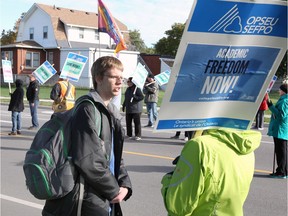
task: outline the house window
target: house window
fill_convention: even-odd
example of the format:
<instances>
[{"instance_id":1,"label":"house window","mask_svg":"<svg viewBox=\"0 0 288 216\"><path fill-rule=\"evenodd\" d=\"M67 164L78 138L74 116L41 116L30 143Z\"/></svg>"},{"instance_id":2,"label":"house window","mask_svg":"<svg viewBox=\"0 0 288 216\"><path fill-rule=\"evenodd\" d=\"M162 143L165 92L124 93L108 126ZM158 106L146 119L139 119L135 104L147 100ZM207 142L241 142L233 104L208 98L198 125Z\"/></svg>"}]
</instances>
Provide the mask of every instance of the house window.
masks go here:
<instances>
[{"instance_id":1,"label":"house window","mask_svg":"<svg viewBox=\"0 0 288 216\"><path fill-rule=\"evenodd\" d=\"M43 39L47 39L48 37L48 26L43 26Z\"/></svg>"},{"instance_id":2,"label":"house window","mask_svg":"<svg viewBox=\"0 0 288 216\"><path fill-rule=\"evenodd\" d=\"M95 30L95 40L99 40L99 34L98 30Z\"/></svg>"},{"instance_id":3,"label":"house window","mask_svg":"<svg viewBox=\"0 0 288 216\"><path fill-rule=\"evenodd\" d=\"M53 61L54 57L54 53L52 52L48 52L48 60L50 64L54 64L54 59Z\"/></svg>"},{"instance_id":4,"label":"house window","mask_svg":"<svg viewBox=\"0 0 288 216\"><path fill-rule=\"evenodd\" d=\"M13 51L3 51L1 52L2 58L2 59L6 60L6 59L12 62L13 60Z\"/></svg>"},{"instance_id":5,"label":"house window","mask_svg":"<svg viewBox=\"0 0 288 216\"><path fill-rule=\"evenodd\" d=\"M82 39L84 38L84 28L79 28L79 38Z\"/></svg>"},{"instance_id":6,"label":"house window","mask_svg":"<svg viewBox=\"0 0 288 216\"><path fill-rule=\"evenodd\" d=\"M25 63L26 61L26 67L36 68L40 66L40 53L32 52L26 52L26 58Z\"/></svg>"},{"instance_id":7,"label":"house window","mask_svg":"<svg viewBox=\"0 0 288 216\"><path fill-rule=\"evenodd\" d=\"M34 38L34 28L30 28L29 31L29 36L30 40L33 40Z\"/></svg>"},{"instance_id":8,"label":"house window","mask_svg":"<svg viewBox=\"0 0 288 216\"><path fill-rule=\"evenodd\" d=\"M7 60L11 61L11 66L13 66L13 51L2 51L1 54L1 56L3 60ZM1 68L2 66L2 60L0 63L1 63Z\"/></svg>"}]
</instances>

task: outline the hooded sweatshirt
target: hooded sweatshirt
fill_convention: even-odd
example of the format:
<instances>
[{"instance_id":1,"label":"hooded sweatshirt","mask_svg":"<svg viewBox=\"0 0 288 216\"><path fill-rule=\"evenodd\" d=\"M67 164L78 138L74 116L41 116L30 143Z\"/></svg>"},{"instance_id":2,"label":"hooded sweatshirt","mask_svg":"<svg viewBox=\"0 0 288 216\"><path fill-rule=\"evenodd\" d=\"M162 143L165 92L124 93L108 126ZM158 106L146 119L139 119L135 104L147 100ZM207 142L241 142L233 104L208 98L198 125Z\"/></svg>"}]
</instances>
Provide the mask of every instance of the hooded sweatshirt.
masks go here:
<instances>
[{"instance_id":1,"label":"hooded sweatshirt","mask_svg":"<svg viewBox=\"0 0 288 216\"><path fill-rule=\"evenodd\" d=\"M248 194L254 171L254 162L255 164L254 150L259 147L261 139L261 132L251 130L241 131L229 129L212 129L205 132L205 134L189 141L185 144L173 173L167 174L162 178L162 187L161 191L167 211L170 216L186 216L190 215L197 216L208 216L212 215L227 216L243 216L243 204Z\"/></svg>"},{"instance_id":2,"label":"hooded sweatshirt","mask_svg":"<svg viewBox=\"0 0 288 216\"><path fill-rule=\"evenodd\" d=\"M15 81L16 87L15 91L11 94L11 99L9 104L8 111L17 112L22 112L24 109L24 96L23 81L19 79L18 79Z\"/></svg>"}]
</instances>

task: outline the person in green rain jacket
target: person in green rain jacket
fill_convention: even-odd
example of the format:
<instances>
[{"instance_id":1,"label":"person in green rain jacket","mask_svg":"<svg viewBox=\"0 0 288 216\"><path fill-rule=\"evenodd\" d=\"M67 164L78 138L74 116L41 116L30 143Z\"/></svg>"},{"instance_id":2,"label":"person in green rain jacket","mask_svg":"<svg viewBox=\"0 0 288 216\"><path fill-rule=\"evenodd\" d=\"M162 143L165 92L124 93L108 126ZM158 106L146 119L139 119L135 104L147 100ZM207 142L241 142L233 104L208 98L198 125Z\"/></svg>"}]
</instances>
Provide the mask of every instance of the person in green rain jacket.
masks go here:
<instances>
[{"instance_id":1,"label":"person in green rain jacket","mask_svg":"<svg viewBox=\"0 0 288 216\"><path fill-rule=\"evenodd\" d=\"M162 180L162 188L161 190L167 212L169 216L208 216L212 215L223 216L243 216L243 205L248 194L254 171L255 159L253 151L259 147L261 139L261 133L257 131L247 130L242 131L229 129L211 129L206 131L203 135L190 140L185 145L178 160L174 172L166 174Z\"/></svg>"}]
</instances>

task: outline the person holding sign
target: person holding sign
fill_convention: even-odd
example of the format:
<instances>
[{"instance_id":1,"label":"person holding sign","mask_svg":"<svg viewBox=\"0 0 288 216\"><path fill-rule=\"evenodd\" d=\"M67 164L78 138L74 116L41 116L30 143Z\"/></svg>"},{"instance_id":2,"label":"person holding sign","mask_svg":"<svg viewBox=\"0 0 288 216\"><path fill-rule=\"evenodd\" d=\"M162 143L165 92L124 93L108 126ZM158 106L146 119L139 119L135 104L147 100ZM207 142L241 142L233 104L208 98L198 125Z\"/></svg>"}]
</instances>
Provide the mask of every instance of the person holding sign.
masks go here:
<instances>
[{"instance_id":1,"label":"person holding sign","mask_svg":"<svg viewBox=\"0 0 288 216\"><path fill-rule=\"evenodd\" d=\"M268 108L267 102L268 98L268 94L266 92L265 95L261 103L256 115L256 123L254 129L263 130L264 128L264 116L265 110L269 109Z\"/></svg>"},{"instance_id":2,"label":"person holding sign","mask_svg":"<svg viewBox=\"0 0 288 216\"><path fill-rule=\"evenodd\" d=\"M276 157L277 165L276 171L274 174L274 165L273 168L273 173L269 175L274 178L288 178L287 167L287 145L288 135L287 131L288 125L288 105L287 88L287 84L281 84L279 91L280 98L274 106L271 100L268 100L267 104L272 114L271 115L270 122L268 130L268 136L272 136L274 141L274 145Z\"/></svg>"},{"instance_id":3,"label":"person holding sign","mask_svg":"<svg viewBox=\"0 0 288 216\"><path fill-rule=\"evenodd\" d=\"M216 129L210 129L204 131L203 135L192 139L187 142L184 147L179 158L175 160L176 166L173 172L168 173L161 179L162 186L161 191L168 215L179 216L189 215L190 216L222 215L237 216L243 216L243 206L248 194L251 182L254 174L255 160L254 151L260 146L261 138L261 132L252 130Z\"/></svg>"},{"instance_id":4,"label":"person holding sign","mask_svg":"<svg viewBox=\"0 0 288 216\"><path fill-rule=\"evenodd\" d=\"M143 92L145 95L144 101L146 104L148 115L148 124L144 127L154 127L154 120L155 122L158 116L157 105L158 99L159 87L157 83L154 78L154 76L153 74L149 74L146 81L145 86L144 84Z\"/></svg>"},{"instance_id":5,"label":"person holding sign","mask_svg":"<svg viewBox=\"0 0 288 216\"><path fill-rule=\"evenodd\" d=\"M132 120L134 121L135 131L135 140L141 140L141 115L143 108L143 104L142 102L144 98L144 96L142 93L141 89L136 87L136 86L132 81L132 77L129 77L127 81L128 88L126 89L125 94L125 98L122 107L122 111L124 112L126 108L126 122L127 136L132 139Z\"/></svg>"},{"instance_id":6,"label":"person holding sign","mask_svg":"<svg viewBox=\"0 0 288 216\"><path fill-rule=\"evenodd\" d=\"M59 80L53 87L50 93L50 99L54 100L52 107L53 111L56 112L60 112L64 111L69 110L74 107L75 102L76 94L75 86L71 84L68 80L64 80L63 78L59 78Z\"/></svg>"},{"instance_id":7,"label":"person holding sign","mask_svg":"<svg viewBox=\"0 0 288 216\"><path fill-rule=\"evenodd\" d=\"M8 111L11 111L12 113L11 118L12 116L12 131L8 134L10 135L14 135L21 134L21 112L23 112L24 108L24 104L23 99L24 101L24 96L23 81L19 79L18 79L15 81L16 87L15 91L11 94L11 99L9 105Z\"/></svg>"},{"instance_id":8,"label":"person holding sign","mask_svg":"<svg viewBox=\"0 0 288 216\"><path fill-rule=\"evenodd\" d=\"M84 190L84 194L81 211L81 215L90 216L94 216L123 215L120 206L120 202L128 199L132 194L132 187L130 179L122 158L123 144L125 133L120 121L122 117L117 108L110 100L119 94L122 86L123 74L123 65L121 61L114 57L108 56L104 56L97 59L92 65L91 72L94 89L88 93L86 103L85 101L80 104L74 114L71 124L71 147L71 151L72 161L75 165L75 169L83 176L85 184ZM61 205L58 200L47 200L44 209L46 215L55 215L56 208L64 209L69 209L73 208L73 201L67 196L61 198L64 205ZM73 213L70 215L76 215L76 209L72 209ZM99 126L97 127L99 120L101 127L99 132Z\"/></svg>"},{"instance_id":9,"label":"person holding sign","mask_svg":"<svg viewBox=\"0 0 288 216\"><path fill-rule=\"evenodd\" d=\"M39 97L39 93L40 87L38 82L33 74L32 74L30 75L29 76L30 82L26 92L26 96L29 103L30 111L32 119L32 126L31 126L27 129L32 130L37 129L39 126L38 117L38 113Z\"/></svg>"}]
</instances>

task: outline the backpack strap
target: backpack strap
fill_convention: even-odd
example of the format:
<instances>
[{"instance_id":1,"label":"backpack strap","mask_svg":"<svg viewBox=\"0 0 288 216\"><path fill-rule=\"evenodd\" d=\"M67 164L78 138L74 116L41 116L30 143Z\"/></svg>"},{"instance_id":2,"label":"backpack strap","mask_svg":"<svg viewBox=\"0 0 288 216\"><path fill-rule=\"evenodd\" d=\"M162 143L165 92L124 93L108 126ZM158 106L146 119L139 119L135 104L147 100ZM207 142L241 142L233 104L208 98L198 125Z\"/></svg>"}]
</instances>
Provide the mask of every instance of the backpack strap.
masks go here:
<instances>
[{"instance_id":1,"label":"backpack strap","mask_svg":"<svg viewBox=\"0 0 288 216\"><path fill-rule=\"evenodd\" d=\"M92 104L94 108L95 114L95 123L98 136L100 136L101 132L101 124L102 122L101 115L98 109L95 104L90 98L90 97L88 98L84 97L86 98L81 98L79 102L78 101L75 108L73 111L72 115L73 117L78 108L80 104L84 102L88 102ZM80 175L80 179L79 181L80 187L79 194L79 198L77 210L77 216L81 216L81 212L84 195L84 189L85 181L82 175ZM102 144L101 142L102 149L104 153L105 155L106 153L106 149L104 143Z\"/></svg>"},{"instance_id":2,"label":"backpack strap","mask_svg":"<svg viewBox=\"0 0 288 216\"><path fill-rule=\"evenodd\" d=\"M85 183L84 179L82 175L80 175L80 180L79 184L80 183L79 198L77 210L77 216L81 216L81 212L83 200L84 194L84 183Z\"/></svg>"},{"instance_id":3,"label":"backpack strap","mask_svg":"<svg viewBox=\"0 0 288 216\"><path fill-rule=\"evenodd\" d=\"M65 96L65 98L67 98L71 91L72 86L71 85L69 81L67 81L67 85L68 84Z\"/></svg>"},{"instance_id":4,"label":"backpack strap","mask_svg":"<svg viewBox=\"0 0 288 216\"><path fill-rule=\"evenodd\" d=\"M101 133L101 128L102 118L100 113L94 102L89 98L82 98L78 103L77 101L76 107L73 111L72 116L74 115L77 110L79 106L82 102L88 102L92 104L94 108L95 114L95 123L98 135L99 137Z\"/></svg>"}]
</instances>

